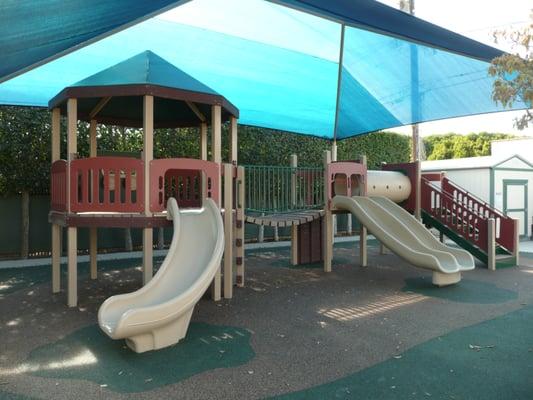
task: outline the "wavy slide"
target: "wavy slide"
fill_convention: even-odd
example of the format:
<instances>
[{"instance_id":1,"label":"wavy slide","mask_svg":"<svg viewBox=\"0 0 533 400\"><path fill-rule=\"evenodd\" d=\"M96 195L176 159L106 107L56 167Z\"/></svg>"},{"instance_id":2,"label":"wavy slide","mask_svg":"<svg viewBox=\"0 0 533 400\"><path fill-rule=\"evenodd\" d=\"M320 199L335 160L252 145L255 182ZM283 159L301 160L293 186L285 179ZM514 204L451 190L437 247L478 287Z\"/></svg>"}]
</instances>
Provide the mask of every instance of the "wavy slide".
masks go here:
<instances>
[{"instance_id":1,"label":"wavy slide","mask_svg":"<svg viewBox=\"0 0 533 400\"><path fill-rule=\"evenodd\" d=\"M332 201L333 207L349 211L379 240L389 249L408 262L415 266L433 271L433 284L440 286L455 284L461 280L461 272L471 270L475 268L474 260L471 254L463 250L450 247L443 244L426 229L423 225L404 209L385 197L359 197L335 196Z\"/></svg>"},{"instance_id":2,"label":"wavy slide","mask_svg":"<svg viewBox=\"0 0 533 400\"><path fill-rule=\"evenodd\" d=\"M101 329L113 339L125 339L128 346L137 353L163 348L176 343L185 337L194 307L211 283L220 264L224 249L224 235L222 218L218 208L212 199L204 199L204 207L200 210L191 210L179 211L176 199L170 198L167 204L167 218L173 219L174 233L168 253L160 268L151 281L143 287L135 292L113 296L107 299L99 309L98 318Z\"/></svg>"}]
</instances>

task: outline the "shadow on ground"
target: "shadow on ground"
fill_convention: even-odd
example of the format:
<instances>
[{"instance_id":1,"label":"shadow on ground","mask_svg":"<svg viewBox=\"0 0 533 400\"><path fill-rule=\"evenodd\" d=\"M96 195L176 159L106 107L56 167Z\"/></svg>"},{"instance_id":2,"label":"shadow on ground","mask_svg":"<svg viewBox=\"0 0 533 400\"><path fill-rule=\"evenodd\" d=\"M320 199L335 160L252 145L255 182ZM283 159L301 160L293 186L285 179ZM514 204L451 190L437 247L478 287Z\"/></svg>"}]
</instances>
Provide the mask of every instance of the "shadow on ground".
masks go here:
<instances>
[{"instance_id":1,"label":"shadow on ground","mask_svg":"<svg viewBox=\"0 0 533 400\"><path fill-rule=\"evenodd\" d=\"M298 392L289 393L276 398L281 399L378 399L382 400L403 399L470 399L499 400L503 399L528 400L533 399L533 381L530 374L533 369L533 330L530 325L533 320L533 308L531 306L482 323L461 329L414 347L404 353L377 365L335 381Z\"/></svg>"},{"instance_id":2,"label":"shadow on ground","mask_svg":"<svg viewBox=\"0 0 533 400\"><path fill-rule=\"evenodd\" d=\"M227 326L216 326L203 323L192 323L185 339L177 345L161 350L138 354L127 348L123 340L115 341L110 339L94 324L76 331L56 342L33 350L24 364L18 368L40 377L55 379L78 379L91 381L117 392L142 392L178 382L199 373L218 368L231 368L249 362L255 355L250 345L250 333L244 329Z\"/></svg>"},{"instance_id":3,"label":"shadow on ground","mask_svg":"<svg viewBox=\"0 0 533 400\"><path fill-rule=\"evenodd\" d=\"M0 299L5 295L15 292L21 289L27 289L39 284L51 281L51 265L46 266L32 267L10 268L0 269ZM137 257L130 259L112 260L100 261L98 264L98 274L135 267L139 267L140 261ZM78 263L78 274L81 279L89 275L89 262ZM163 261L163 257L156 257L154 260L154 270L156 271ZM67 275L67 268L66 264L61 264L61 270L62 280L66 279Z\"/></svg>"},{"instance_id":4,"label":"shadow on ground","mask_svg":"<svg viewBox=\"0 0 533 400\"><path fill-rule=\"evenodd\" d=\"M443 299L461 303L492 304L498 304L518 299L518 294L511 290L500 288L493 284L479 281L464 279L458 284L444 287L438 287L432 284L431 277L418 277L416 278L409 278L405 280L405 285L402 290L404 292L412 292L431 297Z\"/></svg>"}]
</instances>

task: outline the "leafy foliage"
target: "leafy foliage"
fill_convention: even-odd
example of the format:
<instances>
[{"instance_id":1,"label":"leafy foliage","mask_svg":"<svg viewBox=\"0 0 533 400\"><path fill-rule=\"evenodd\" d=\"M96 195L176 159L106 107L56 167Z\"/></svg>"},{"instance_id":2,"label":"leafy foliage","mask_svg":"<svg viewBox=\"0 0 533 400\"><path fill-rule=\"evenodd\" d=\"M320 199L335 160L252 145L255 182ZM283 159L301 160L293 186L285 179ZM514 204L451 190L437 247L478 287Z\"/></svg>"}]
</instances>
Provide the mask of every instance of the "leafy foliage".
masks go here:
<instances>
[{"instance_id":1,"label":"leafy foliage","mask_svg":"<svg viewBox=\"0 0 533 400\"><path fill-rule=\"evenodd\" d=\"M47 110L31 108L4 107L0 109L0 194L12 194L27 190L33 193L46 193L49 189L50 149L50 114ZM266 165L288 165L291 153L299 156L299 166L322 166L323 151L330 148L330 142L322 139L248 126L239 126L239 164ZM369 166L375 169L382 162L404 162L409 160L410 145L408 137L388 132L379 132L338 142L338 159L356 159L362 154L367 154ZM155 158L174 157L199 158L199 133L197 129L160 129L154 133L154 154ZM98 150L138 153L142 151L142 131L137 129L123 128L114 126L98 125ZM89 127L87 123L80 122L78 126L78 152L81 157L87 157L89 153ZM62 118L61 137L61 157L66 159L66 123ZM223 126L223 160L228 160L228 126Z\"/></svg>"},{"instance_id":2,"label":"leafy foliage","mask_svg":"<svg viewBox=\"0 0 533 400\"><path fill-rule=\"evenodd\" d=\"M490 141L513 138L515 136L498 133L491 133L483 132L477 134L473 133L466 135L460 135L452 133L444 135L434 135L426 137L423 140L428 160L437 160L468 157L485 156L490 155Z\"/></svg>"},{"instance_id":3,"label":"leafy foliage","mask_svg":"<svg viewBox=\"0 0 533 400\"><path fill-rule=\"evenodd\" d=\"M522 129L526 128L533 119L533 113L531 109L533 102L533 14L532 12L530 24L524 28L512 31L503 30L495 32L494 36L497 42L502 41L510 42L516 51L516 54L505 54L494 59L489 69L489 74L496 78L493 87L493 99L505 107L512 107L515 102L522 102L529 105L530 109L523 115L515 121L517 128Z\"/></svg>"},{"instance_id":4,"label":"leafy foliage","mask_svg":"<svg viewBox=\"0 0 533 400\"><path fill-rule=\"evenodd\" d=\"M50 147L50 114L45 110L29 108L1 107L0 112L0 193L19 193L26 191L33 193L40 193L47 192L49 187Z\"/></svg>"}]
</instances>

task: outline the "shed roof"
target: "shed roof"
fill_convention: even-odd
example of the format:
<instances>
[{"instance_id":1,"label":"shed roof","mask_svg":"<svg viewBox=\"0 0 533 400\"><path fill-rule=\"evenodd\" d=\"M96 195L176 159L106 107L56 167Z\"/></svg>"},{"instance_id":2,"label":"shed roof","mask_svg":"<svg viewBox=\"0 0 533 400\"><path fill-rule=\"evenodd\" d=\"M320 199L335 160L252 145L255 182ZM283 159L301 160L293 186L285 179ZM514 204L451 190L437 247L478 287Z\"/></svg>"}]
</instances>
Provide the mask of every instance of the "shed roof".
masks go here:
<instances>
[{"instance_id":1,"label":"shed roof","mask_svg":"<svg viewBox=\"0 0 533 400\"><path fill-rule=\"evenodd\" d=\"M154 123L155 127L193 126L201 122L209 122L210 105L220 105L223 109L223 119L227 120L231 115L238 117L238 109L216 91L179 69L151 51L147 50L90 76L64 89L49 102L49 108L61 107L63 113L66 113L66 99L71 98L78 98L78 117L82 120L96 119L101 122L133 126L142 126L142 95L151 95L155 96Z\"/></svg>"},{"instance_id":2,"label":"shed roof","mask_svg":"<svg viewBox=\"0 0 533 400\"><path fill-rule=\"evenodd\" d=\"M421 164L421 169L426 172L433 171L463 170L474 169L493 168L505 163L510 160L515 159L525 163L527 166L532 167L530 163L518 155L508 156L503 157L499 156L494 156L486 156L462 158L442 160L435 160L423 161Z\"/></svg>"}]
</instances>

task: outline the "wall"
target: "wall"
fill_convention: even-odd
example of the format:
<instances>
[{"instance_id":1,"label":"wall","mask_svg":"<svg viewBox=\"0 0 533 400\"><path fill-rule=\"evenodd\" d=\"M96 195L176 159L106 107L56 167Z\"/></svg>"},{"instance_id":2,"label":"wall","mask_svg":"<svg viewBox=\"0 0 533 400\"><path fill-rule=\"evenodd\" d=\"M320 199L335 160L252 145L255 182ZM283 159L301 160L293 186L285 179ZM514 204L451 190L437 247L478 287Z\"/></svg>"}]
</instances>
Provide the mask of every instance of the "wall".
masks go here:
<instances>
[{"instance_id":1,"label":"wall","mask_svg":"<svg viewBox=\"0 0 533 400\"><path fill-rule=\"evenodd\" d=\"M490 201L490 168L484 168L482 169L454 170L446 171L446 176L455 183L481 199L489 203Z\"/></svg>"},{"instance_id":2,"label":"wall","mask_svg":"<svg viewBox=\"0 0 533 400\"><path fill-rule=\"evenodd\" d=\"M21 224L21 205L20 196L0 197L0 258L17 258L20 252ZM30 253L31 257L48 257L51 246L51 226L48 221L49 204L49 196L31 196L30 201L30 230L29 235ZM125 229L111 228L100 228L98 232L98 245L99 251L122 251L125 247ZM78 233L78 248L82 251L86 251L89 246L89 233L87 228L79 228ZM245 239L248 243L257 241L259 226L252 224L245 224ZM133 246L139 248L142 244L142 233L140 229L131 229ZM343 233L346 229L348 215L339 215L337 224L339 233ZM274 239L274 228L265 227L264 232L265 241L270 241ZM280 228L278 232L280 239L288 239L290 235L290 228ZM169 244L172 237L172 228L165 228L165 243ZM357 228L357 222L353 220L352 225L354 232ZM154 244L157 244L157 229L154 233ZM63 233L63 243L66 243L66 229Z\"/></svg>"}]
</instances>

